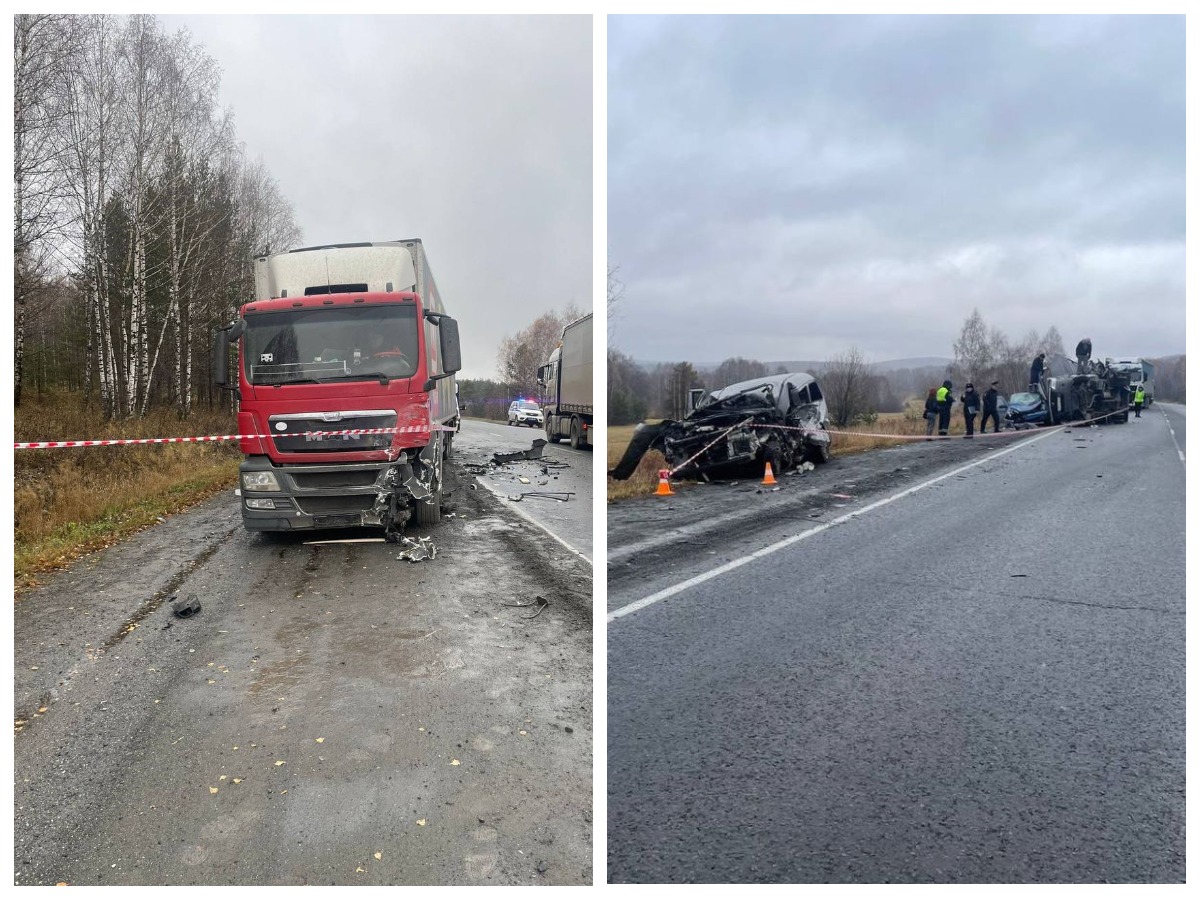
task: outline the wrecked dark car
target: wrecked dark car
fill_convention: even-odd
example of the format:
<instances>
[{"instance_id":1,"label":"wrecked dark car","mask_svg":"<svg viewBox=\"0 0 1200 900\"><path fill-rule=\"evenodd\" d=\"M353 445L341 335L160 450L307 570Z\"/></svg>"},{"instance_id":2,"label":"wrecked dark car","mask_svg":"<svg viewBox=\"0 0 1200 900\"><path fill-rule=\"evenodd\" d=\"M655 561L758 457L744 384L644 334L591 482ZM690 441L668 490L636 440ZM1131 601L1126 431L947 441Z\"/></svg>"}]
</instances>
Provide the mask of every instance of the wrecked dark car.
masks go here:
<instances>
[{"instance_id":1,"label":"wrecked dark car","mask_svg":"<svg viewBox=\"0 0 1200 900\"><path fill-rule=\"evenodd\" d=\"M1019 392L1014 394L1009 398L1007 411L1004 416L1007 427L1013 428L1032 427L1047 424L1048 420L1048 413L1044 399L1039 393L1029 392Z\"/></svg>"},{"instance_id":2,"label":"wrecked dark car","mask_svg":"<svg viewBox=\"0 0 1200 900\"><path fill-rule=\"evenodd\" d=\"M828 414L825 401L816 380L808 373L793 373L753 379L728 386L703 396L693 411L682 421L665 420L657 425L639 425L620 463L607 474L620 481L630 478L644 454L653 448L661 451L678 476L703 478L752 470L761 475L766 461L779 474L803 462L822 463L829 458L830 435L826 431Z\"/></svg>"}]
</instances>

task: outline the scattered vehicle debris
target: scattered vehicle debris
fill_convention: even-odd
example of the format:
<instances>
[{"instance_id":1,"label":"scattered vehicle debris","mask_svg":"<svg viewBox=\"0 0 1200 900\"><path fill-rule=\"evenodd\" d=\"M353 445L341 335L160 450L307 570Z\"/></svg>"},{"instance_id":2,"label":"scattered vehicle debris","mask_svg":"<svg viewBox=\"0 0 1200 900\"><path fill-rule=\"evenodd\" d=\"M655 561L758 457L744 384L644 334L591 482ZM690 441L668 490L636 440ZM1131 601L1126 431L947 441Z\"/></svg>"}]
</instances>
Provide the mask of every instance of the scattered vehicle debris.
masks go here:
<instances>
[{"instance_id":1,"label":"scattered vehicle debris","mask_svg":"<svg viewBox=\"0 0 1200 900\"><path fill-rule=\"evenodd\" d=\"M532 498L552 499L561 502L568 502L570 498L576 492L524 492L516 496L509 495L507 499L514 502L519 502L527 497Z\"/></svg>"},{"instance_id":2,"label":"scattered vehicle debris","mask_svg":"<svg viewBox=\"0 0 1200 900\"><path fill-rule=\"evenodd\" d=\"M502 452L498 451L494 452L493 457L493 463L498 465L524 459L530 460L542 458L543 449L547 443L546 439L539 438L533 440L531 448L523 451Z\"/></svg>"},{"instance_id":3,"label":"scattered vehicle debris","mask_svg":"<svg viewBox=\"0 0 1200 900\"><path fill-rule=\"evenodd\" d=\"M415 538L403 537L400 542L408 548L400 553L396 558L410 561L414 563L424 559L432 559L436 558L437 549L431 537L425 537Z\"/></svg>"},{"instance_id":4,"label":"scattered vehicle debris","mask_svg":"<svg viewBox=\"0 0 1200 900\"><path fill-rule=\"evenodd\" d=\"M710 473L732 468L761 467L769 461L775 473L782 473L803 462L820 463L828 460L831 437L826 430L828 414L826 403L816 380L808 373L793 373L743 381L709 393L683 421L666 420L656 425L639 425L623 458L608 474L618 480L628 480L647 450L660 449L675 474L697 476L707 481Z\"/></svg>"},{"instance_id":5,"label":"scattered vehicle debris","mask_svg":"<svg viewBox=\"0 0 1200 900\"><path fill-rule=\"evenodd\" d=\"M385 538L381 537L370 537L366 538L331 539L312 541L305 541L303 545L308 546L330 544L371 543L380 543L385 542Z\"/></svg>"},{"instance_id":6,"label":"scattered vehicle debris","mask_svg":"<svg viewBox=\"0 0 1200 900\"><path fill-rule=\"evenodd\" d=\"M509 607L520 608L524 608L537 607L532 615L524 616L519 617L527 620L535 618L549 605L549 601L545 598L539 595L530 603L501 603L500 605Z\"/></svg>"},{"instance_id":7,"label":"scattered vehicle debris","mask_svg":"<svg viewBox=\"0 0 1200 900\"><path fill-rule=\"evenodd\" d=\"M196 594L190 594L185 600L177 601L172 604L172 608L173 612L176 617L186 619L198 614L201 610L201 605Z\"/></svg>"}]
</instances>

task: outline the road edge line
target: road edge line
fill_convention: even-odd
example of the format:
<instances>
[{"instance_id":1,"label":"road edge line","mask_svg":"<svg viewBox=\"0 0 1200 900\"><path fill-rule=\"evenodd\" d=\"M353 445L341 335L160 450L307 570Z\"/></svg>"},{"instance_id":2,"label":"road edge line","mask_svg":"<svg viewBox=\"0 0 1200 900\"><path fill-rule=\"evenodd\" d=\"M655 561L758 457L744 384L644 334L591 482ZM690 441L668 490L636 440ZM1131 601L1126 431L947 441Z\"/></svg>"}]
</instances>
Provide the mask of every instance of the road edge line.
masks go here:
<instances>
[{"instance_id":1,"label":"road edge line","mask_svg":"<svg viewBox=\"0 0 1200 900\"><path fill-rule=\"evenodd\" d=\"M502 501L505 509L509 510L546 533L566 549L586 562L594 571L594 562L582 552L572 546L540 522L522 510L512 505L507 499L507 494L502 492L499 488L486 481L483 476L475 476L475 481L481 485Z\"/></svg>"}]
</instances>

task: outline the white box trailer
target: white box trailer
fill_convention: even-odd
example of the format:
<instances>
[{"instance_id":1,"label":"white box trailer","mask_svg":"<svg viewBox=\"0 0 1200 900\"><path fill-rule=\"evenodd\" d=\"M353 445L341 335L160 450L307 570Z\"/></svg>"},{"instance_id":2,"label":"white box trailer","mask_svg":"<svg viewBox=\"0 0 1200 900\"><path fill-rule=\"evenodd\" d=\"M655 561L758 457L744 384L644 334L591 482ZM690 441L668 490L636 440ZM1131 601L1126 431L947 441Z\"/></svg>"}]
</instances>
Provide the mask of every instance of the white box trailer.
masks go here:
<instances>
[{"instance_id":1,"label":"white box trailer","mask_svg":"<svg viewBox=\"0 0 1200 900\"><path fill-rule=\"evenodd\" d=\"M547 439L554 444L563 438L569 438L572 447L581 448L592 444L593 410L593 343L592 314L587 314L564 327L560 346L551 353L548 363L538 369L538 382L548 393L543 409Z\"/></svg>"}]
</instances>

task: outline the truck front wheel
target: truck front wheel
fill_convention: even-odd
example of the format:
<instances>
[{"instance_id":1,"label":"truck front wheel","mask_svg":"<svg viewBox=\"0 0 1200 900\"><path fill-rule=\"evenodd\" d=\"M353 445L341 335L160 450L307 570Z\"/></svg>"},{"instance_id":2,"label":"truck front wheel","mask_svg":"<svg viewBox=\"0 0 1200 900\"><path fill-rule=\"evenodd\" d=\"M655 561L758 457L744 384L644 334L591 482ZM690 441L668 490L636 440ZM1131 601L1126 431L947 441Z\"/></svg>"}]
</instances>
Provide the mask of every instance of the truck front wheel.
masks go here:
<instances>
[{"instance_id":1,"label":"truck front wheel","mask_svg":"<svg viewBox=\"0 0 1200 900\"><path fill-rule=\"evenodd\" d=\"M562 439L557 430L556 417L547 414L545 425L545 431L547 439L550 443L557 444Z\"/></svg>"},{"instance_id":2,"label":"truck front wheel","mask_svg":"<svg viewBox=\"0 0 1200 900\"><path fill-rule=\"evenodd\" d=\"M441 517L443 462L443 453L445 449L444 445L434 450L432 468L432 483L435 487L429 497L417 500L413 503L414 519L417 525L435 525L440 523ZM441 440L446 441L443 436Z\"/></svg>"}]
</instances>

